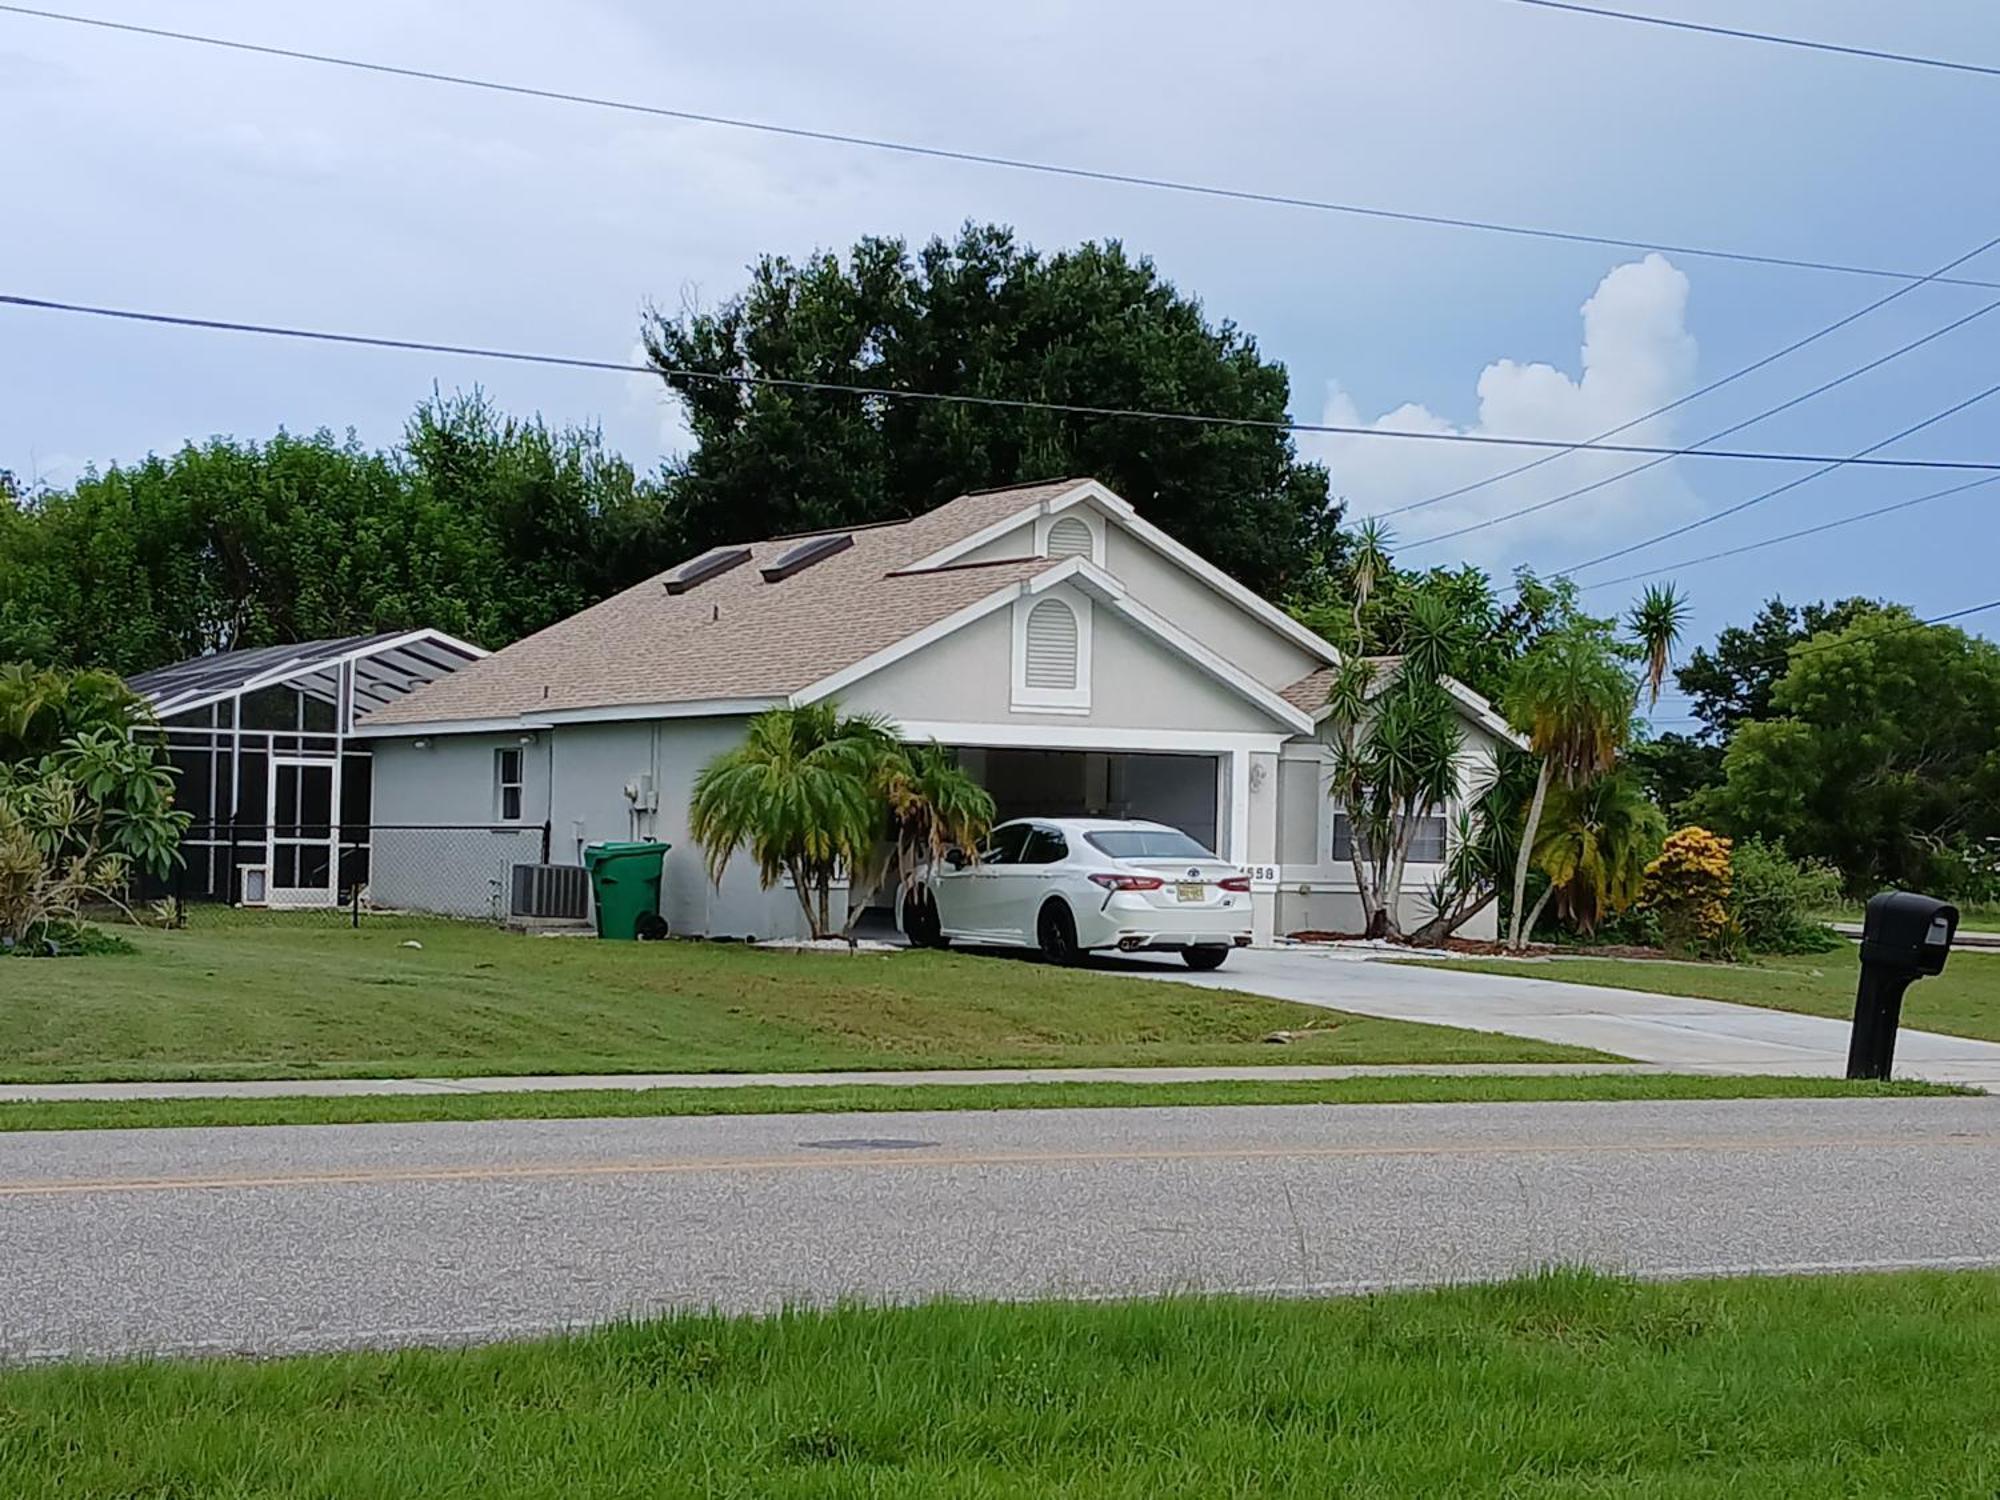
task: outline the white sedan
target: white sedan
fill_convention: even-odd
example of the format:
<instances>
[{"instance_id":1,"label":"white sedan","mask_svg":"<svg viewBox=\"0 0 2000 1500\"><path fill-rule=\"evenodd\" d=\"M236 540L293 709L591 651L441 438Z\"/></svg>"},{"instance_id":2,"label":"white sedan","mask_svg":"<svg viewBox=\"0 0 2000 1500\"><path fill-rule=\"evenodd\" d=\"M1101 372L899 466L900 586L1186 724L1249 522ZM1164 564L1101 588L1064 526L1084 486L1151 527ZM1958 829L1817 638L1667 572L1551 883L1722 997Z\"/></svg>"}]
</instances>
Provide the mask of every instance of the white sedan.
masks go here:
<instances>
[{"instance_id":1,"label":"white sedan","mask_svg":"<svg viewBox=\"0 0 2000 1500\"><path fill-rule=\"evenodd\" d=\"M1177 951L1194 970L1212 970L1253 937L1249 877L1176 828L1148 821L1037 817L1000 824L974 859L954 850L946 866L930 870L903 900L903 930L920 946L942 946L954 940L970 944L1038 948L1051 962L1072 963L1091 950Z\"/></svg>"}]
</instances>

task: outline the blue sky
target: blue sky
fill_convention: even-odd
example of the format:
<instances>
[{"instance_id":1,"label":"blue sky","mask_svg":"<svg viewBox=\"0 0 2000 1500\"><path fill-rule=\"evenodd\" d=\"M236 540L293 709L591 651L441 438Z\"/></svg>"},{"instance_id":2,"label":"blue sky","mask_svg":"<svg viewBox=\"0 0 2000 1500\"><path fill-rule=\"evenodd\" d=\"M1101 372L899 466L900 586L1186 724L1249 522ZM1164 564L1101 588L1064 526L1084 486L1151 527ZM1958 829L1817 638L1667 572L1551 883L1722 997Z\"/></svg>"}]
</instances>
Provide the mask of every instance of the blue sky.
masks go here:
<instances>
[{"instance_id":1,"label":"blue sky","mask_svg":"<svg viewBox=\"0 0 2000 1500\"><path fill-rule=\"evenodd\" d=\"M1116 235L1290 367L1297 417L1585 437L1730 371L1882 295L1884 281L1393 224L906 158L358 75L0 16L0 289L39 296L616 358L632 355L641 307L727 297L757 253L846 245L861 233L948 234L967 218L1002 220L1042 247ZM1927 270L2000 233L1990 150L2000 118L2000 80L1660 31L1485 0L1338 0L1234 9L1155 2L948 8L897 0L720 7L603 0L261 5L244 0L75 0L92 14L725 113L1099 167L1619 236ZM430 387L482 384L507 408L595 422L643 468L681 440L672 412L647 381L139 328L0 309L0 465L53 483L195 437L329 426L386 444ZM1681 570L1703 640L1768 596L1887 595L1934 614L1993 597L1998 485L1783 547ZM1796 470L1682 459L1521 521L1406 553L1406 559L1557 568L1736 503ZM2000 312L1731 440L1745 445L1848 453L2000 380ZM1926 287L1797 356L1633 431L1639 441L1693 441L2000 298L1978 288ZM1663 13L2000 63L2000 7L1962 0L1883 9L1864 0L1658 0ZM1950 476L1850 469L1582 578L1666 564L1941 487ZM1357 514L1419 498L1520 461L1442 444L1307 440ZM1580 454L1394 523L1407 543L1610 473L1606 459ZM1902 457L2000 458L2000 397L1889 450ZM2000 281L2000 250L1965 268ZM1637 585L1592 593L1608 609Z\"/></svg>"}]
</instances>

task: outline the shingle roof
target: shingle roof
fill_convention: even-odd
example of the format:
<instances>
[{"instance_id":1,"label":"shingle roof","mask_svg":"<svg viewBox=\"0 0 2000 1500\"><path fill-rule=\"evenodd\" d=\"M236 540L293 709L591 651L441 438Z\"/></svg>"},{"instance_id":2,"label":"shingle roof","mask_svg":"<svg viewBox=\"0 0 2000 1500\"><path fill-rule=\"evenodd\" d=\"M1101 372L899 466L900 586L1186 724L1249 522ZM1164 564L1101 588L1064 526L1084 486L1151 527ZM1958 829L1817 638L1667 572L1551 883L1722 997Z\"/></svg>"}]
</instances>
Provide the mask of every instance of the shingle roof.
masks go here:
<instances>
[{"instance_id":1,"label":"shingle roof","mask_svg":"<svg viewBox=\"0 0 2000 1500\"><path fill-rule=\"evenodd\" d=\"M1280 696L1303 711L1315 715L1326 706L1331 689L1339 669L1332 666L1323 666L1280 689Z\"/></svg>"},{"instance_id":2,"label":"shingle roof","mask_svg":"<svg viewBox=\"0 0 2000 1500\"><path fill-rule=\"evenodd\" d=\"M370 726L504 718L556 710L782 696L798 691L1013 583L1050 568L1048 558L1024 558L916 572L898 571L944 546L1076 487L1075 479L968 494L902 523L854 529L853 545L773 585L759 571L800 543L799 535L749 543L751 560L675 596L662 587L672 568L367 716Z\"/></svg>"}]
</instances>

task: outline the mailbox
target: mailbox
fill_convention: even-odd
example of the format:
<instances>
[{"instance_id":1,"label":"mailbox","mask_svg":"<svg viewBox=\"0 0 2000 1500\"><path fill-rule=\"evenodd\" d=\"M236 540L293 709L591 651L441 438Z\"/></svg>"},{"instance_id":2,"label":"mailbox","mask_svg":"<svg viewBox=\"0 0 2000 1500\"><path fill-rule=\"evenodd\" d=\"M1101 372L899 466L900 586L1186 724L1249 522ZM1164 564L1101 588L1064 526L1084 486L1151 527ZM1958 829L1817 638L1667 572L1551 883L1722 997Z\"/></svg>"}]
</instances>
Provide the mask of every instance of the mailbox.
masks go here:
<instances>
[{"instance_id":1,"label":"mailbox","mask_svg":"<svg viewBox=\"0 0 2000 1500\"><path fill-rule=\"evenodd\" d=\"M1847 1070L1849 1079L1889 1079L1903 997L1912 980L1943 972L1960 916L1953 905L1915 893L1887 891L1872 898L1866 908L1860 954L1861 968Z\"/></svg>"}]
</instances>

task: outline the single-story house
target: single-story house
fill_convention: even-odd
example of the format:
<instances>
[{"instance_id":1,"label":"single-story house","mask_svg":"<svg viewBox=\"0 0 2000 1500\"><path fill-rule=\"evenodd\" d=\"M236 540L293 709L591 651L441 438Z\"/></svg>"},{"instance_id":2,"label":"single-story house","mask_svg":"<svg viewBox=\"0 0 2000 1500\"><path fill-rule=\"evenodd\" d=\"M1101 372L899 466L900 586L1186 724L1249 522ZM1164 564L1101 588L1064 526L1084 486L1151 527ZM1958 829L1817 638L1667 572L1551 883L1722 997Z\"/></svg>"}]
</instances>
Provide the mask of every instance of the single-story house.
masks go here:
<instances>
[{"instance_id":1,"label":"single-story house","mask_svg":"<svg viewBox=\"0 0 2000 1500\"><path fill-rule=\"evenodd\" d=\"M1068 479L968 494L905 521L719 547L371 712L355 731L373 745L375 812L380 822L542 825L550 862L575 865L589 842L653 837L675 846L666 861L661 911L676 933L742 937L793 936L802 919L789 891L761 891L749 860L737 857L714 888L688 835L687 806L694 777L710 758L741 740L748 717L771 706L829 700L890 716L909 738L950 745L995 797L999 813L1152 817L1179 827L1252 873L1259 938L1304 929L1357 929L1361 915L1336 809L1328 802L1324 704L1337 649L1152 524L1099 482ZM412 857L406 869L379 852L372 891L377 902L445 911L481 911L500 873ZM1482 698L1461 689L1467 782L1508 728ZM1413 917L1428 876L1421 859L1442 857L1446 813L1421 836L1408 883Z\"/></svg>"}]
</instances>

